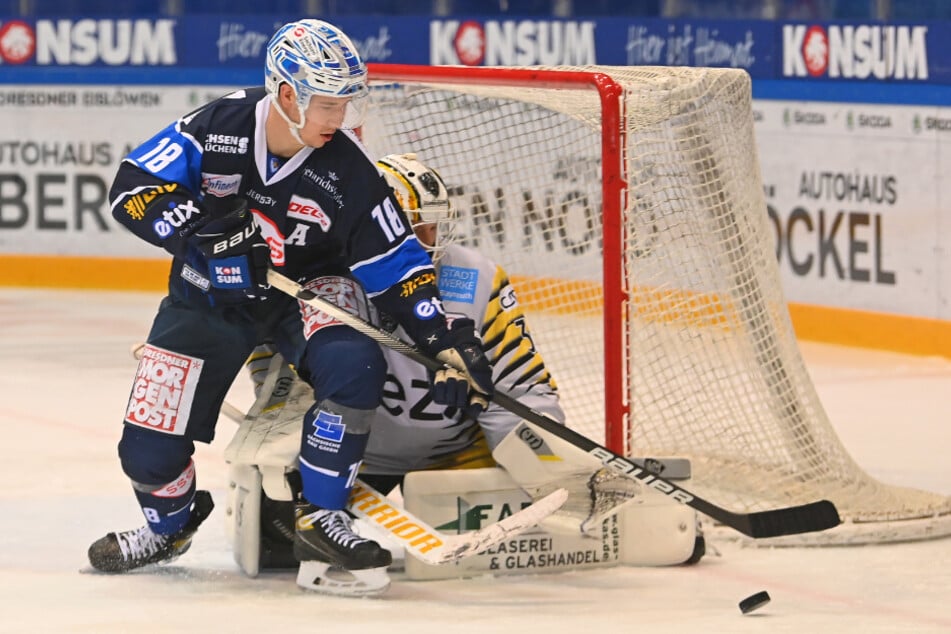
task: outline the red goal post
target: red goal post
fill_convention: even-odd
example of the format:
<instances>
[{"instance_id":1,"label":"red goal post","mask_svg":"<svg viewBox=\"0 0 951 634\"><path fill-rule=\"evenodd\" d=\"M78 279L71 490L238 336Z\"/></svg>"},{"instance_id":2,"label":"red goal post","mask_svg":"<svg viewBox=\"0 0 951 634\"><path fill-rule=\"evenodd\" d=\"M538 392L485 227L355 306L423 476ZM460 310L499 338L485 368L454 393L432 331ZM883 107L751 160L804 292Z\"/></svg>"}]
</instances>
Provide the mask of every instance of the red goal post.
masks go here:
<instances>
[{"instance_id":1,"label":"red goal post","mask_svg":"<svg viewBox=\"0 0 951 634\"><path fill-rule=\"evenodd\" d=\"M540 90L592 91L596 93L600 107L601 129L601 173L603 249L603 284L602 291L604 336L606 344L616 350L618 354L605 354L603 362L604 396L604 445L615 452L625 453L627 449L626 419L629 409L625 385L627 373L622 317L626 301L622 276L622 226L621 217L627 191L621 154L624 130L622 125L623 87L607 74L600 72L522 68L464 67L453 66L427 67L423 72L420 66L391 64L369 64L369 70L372 80L383 79L389 82L419 82L424 71L427 84L481 84L492 87L530 88ZM437 156L432 158L437 169L441 165Z\"/></svg>"}]
</instances>

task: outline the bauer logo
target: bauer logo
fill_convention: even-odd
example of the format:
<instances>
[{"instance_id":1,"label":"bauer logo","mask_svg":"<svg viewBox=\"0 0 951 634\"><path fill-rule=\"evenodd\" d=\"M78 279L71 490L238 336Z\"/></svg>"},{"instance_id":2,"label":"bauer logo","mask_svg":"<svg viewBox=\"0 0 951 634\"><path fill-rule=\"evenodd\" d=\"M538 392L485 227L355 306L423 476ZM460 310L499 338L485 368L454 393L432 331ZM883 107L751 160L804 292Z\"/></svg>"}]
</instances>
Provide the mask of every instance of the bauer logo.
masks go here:
<instances>
[{"instance_id":1,"label":"bauer logo","mask_svg":"<svg viewBox=\"0 0 951 634\"><path fill-rule=\"evenodd\" d=\"M203 366L203 360L169 351L150 345L142 347L142 352L126 413L125 421L131 424L174 435L184 435L188 422L193 397Z\"/></svg>"},{"instance_id":2,"label":"bauer logo","mask_svg":"<svg viewBox=\"0 0 951 634\"><path fill-rule=\"evenodd\" d=\"M783 76L796 77L865 79L928 80L927 26L893 25L805 25L788 24L783 26Z\"/></svg>"},{"instance_id":3,"label":"bauer logo","mask_svg":"<svg viewBox=\"0 0 951 634\"><path fill-rule=\"evenodd\" d=\"M255 222L268 245L270 249L269 254L271 262L274 266L285 266L285 238L275 222L257 209L251 209ZM306 235L306 227L302 227L298 224L287 242L297 243L297 235L303 240Z\"/></svg>"},{"instance_id":4,"label":"bauer logo","mask_svg":"<svg viewBox=\"0 0 951 634\"><path fill-rule=\"evenodd\" d=\"M15 20L0 23L0 62L7 64L22 64L34 55L36 40L34 31L27 23Z\"/></svg>"},{"instance_id":5,"label":"bauer logo","mask_svg":"<svg viewBox=\"0 0 951 634\"><path fill-rule=\"evenodd\" d=\"M177 53L174 35L175 20L83 19L78 20L58 19L54 20L37 20L35 32L35 60L37 65L76 65L80 66L101 65L113 66L132 65L167 66L177 64Z\"/></svg>"},{"instance_id":6,"label":"bauer logo","mask_svg":"<svg viewBox=\"0 0 951 634\"><path fill-rule=\"evenodd\" d=\"M503 310L509 310L513 308L517 305L517 297L514 289L511 285L507 285L501 289L499 295L499 302Z\"/></svg>"},{"instance_id":7,"label":"bauer logo","mask_svg":"<svg viewBox=\"0 0 951 634\"><path fill-rule=\"evenodd\" d=\"M430 22L430 64L435 65L497 66L504 65L596 65L595 21L533 21L529 20L485 21L434 20Z\"/></svg>"}]
</instances>

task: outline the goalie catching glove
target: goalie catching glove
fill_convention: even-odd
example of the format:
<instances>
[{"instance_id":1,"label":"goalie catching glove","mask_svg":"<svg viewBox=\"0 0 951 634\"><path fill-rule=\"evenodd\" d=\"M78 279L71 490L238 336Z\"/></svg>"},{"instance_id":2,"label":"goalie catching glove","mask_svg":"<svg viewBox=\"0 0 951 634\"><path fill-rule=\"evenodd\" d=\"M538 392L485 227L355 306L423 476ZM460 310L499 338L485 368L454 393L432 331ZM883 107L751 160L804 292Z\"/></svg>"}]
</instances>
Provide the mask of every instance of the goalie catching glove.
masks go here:
<instances>
[{"instance_id":1,"label":"goalie catching glove","mask_svg":"<svg viewBox=\"0 0 951 634\"><path fill-rule=\"evenodd\" d=\"M228 214L211 220L199 228L187 238L186 266L199 275L199 283L185 277L203 289L212 305L241 303L251 299L265 299L267 287L267 270L270 263L270 249L254 219L246 200L239 198L230 199L233 208Z\"/></svg>"},{"instance_id":2,"label":"goalie catching glove","mask_svg":"<svg viewBox=\"0 0 951 634\"><path fill-rule=\"evenodd\" d=\"M471 419L476 419L486 408L493 392L492 369L483 351L481 342L475 333L473 320L465 318L458 318L447 322L447 328L433 336L432 342L428 347L436 358L449 366L435 372L431 378L433 400L438 404L461 408Z\"/></svg>"}]
</instances>

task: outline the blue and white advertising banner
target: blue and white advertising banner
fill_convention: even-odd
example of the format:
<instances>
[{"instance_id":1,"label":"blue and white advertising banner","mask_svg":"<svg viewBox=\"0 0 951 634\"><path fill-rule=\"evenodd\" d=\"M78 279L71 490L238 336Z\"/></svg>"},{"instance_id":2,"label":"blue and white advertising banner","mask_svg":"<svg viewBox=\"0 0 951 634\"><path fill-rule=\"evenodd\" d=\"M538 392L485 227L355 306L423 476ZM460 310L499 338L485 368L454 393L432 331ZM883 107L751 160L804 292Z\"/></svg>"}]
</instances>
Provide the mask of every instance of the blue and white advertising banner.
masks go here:
<instances>
[{"instance_id":1,"label":"blue and white advertising banner","mask_svg":"<svg viewBox=\"0 0 951 634\"><path fill-rule=\"evenodd\" d=\"M951 23L817 23L606 18L590 20L402 16L339 19L368 62L444 65L692 65L742 68L753 77L755 131L769 214L787 298L794 302L951 320L951 178L951 46ZM298 16L250 17L8 19L0 17L0 253L99 255L164 258L164 254L119 231L106 206L107 190L119 161L131 147L182 114L234 87L262 84L265 45L276 28Z\"/></svg>"},{"instance_id":2,"label":"blue and white advertising banner","mask_svg":"<svg viewBox=\"0 0 951 634\"><path fill-rule=\"evenodd\" d=\"M484 66L503 65L674 65L744 68L755 79L951 83L951 24L789 23L769 21L729 21L611 18L589 19L491 19L475 17L370 16L341 18L336 23L348 33L368 62ZM208 15L183 18L118 18L0 19L0 81L110 82L124 77L135 83L252 83L257 80L267 42L276 28L296 16L240 16L232 18Z\"/></svg>"}]
</instances>

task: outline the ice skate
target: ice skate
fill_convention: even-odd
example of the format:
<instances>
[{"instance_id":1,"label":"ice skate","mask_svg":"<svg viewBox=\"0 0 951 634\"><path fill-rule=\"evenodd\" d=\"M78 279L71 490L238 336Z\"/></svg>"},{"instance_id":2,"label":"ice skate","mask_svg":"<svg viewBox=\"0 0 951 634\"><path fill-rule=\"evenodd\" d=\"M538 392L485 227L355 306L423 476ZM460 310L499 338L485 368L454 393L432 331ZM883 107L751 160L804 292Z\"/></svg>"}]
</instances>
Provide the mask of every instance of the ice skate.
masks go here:
<instances>
[{"instance_id":1,"label":"ice skate","mask_svg":"<svg viewBox=\"0 0 951 634\"><path fill-rule=\"evenodd\" d=\"M93 568L102 572L116 573L129 571L153 564L172 562L190 548L192 538L200 525L209 515L214 507L213 499L208 491L198 490L195 494L190 517L184 528L176 533L169 535L160 535L153 532L148 525L132 530L110 533L93 543L88 550L88 558Z\"/></svg>"},{"instance_id":2,"label":"ice skate","mask_svg":"<svg viewBox=\"0 0 951 634\"><path fill-rule=\"evenodd\" d=\"M296 528L294 543L294 554L300 562L297 584L306 589L329 594L363 596L380 594L388 588L390 582L385 569L392 563L392 554L375 542L361 537L353 531L351 518L344 510L325 510L304 502L295 508Z\"/></svg>"}]
</instances>

